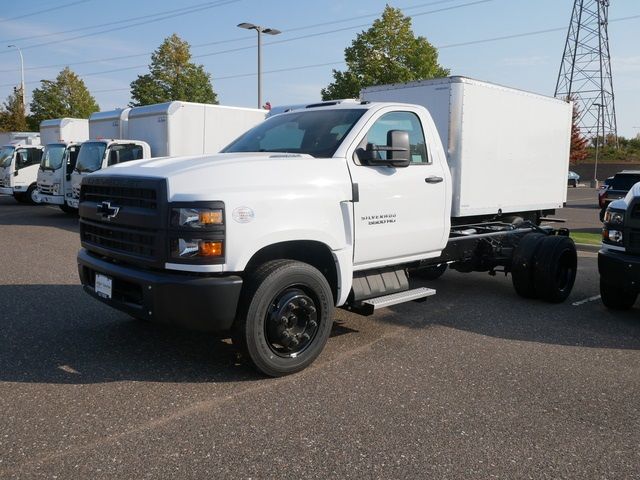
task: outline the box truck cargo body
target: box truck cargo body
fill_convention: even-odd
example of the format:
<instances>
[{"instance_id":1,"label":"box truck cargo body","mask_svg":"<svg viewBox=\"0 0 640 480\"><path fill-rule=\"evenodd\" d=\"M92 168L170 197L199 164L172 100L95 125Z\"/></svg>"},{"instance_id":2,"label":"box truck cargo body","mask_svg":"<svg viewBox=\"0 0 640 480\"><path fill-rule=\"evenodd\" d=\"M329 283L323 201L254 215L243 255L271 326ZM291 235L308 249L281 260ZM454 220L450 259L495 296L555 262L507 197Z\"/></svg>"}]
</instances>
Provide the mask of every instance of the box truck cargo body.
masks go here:
<instances>
[{"instance_id":1,"label":"box truck cargo body","mask_svg":"<svg viewBox=\"0 0 640 480\"><path fill-rule=\"evenodd\" d=\"M151 156L156 157L216 153L240 135L264 120L267 112L264 110L175 101L166 103L132 108L129 114L129 138L146 141L151 146Z\"/></svg>"},{"instance_id":2,"label":"box truck cargo body","mask_svg":"<svg viewBox=\"0 0 640 480\"><path fill-rule=\"evenodd\" d=\"M45 120L40 123L40 141L43 146L51 143L70 142L81 142L89 139L89 123L88 119L70 118L55 119Z\"/></svg>"},{"instance_id":3,"label":"box truck cargo body","mask_svg":"<svg viewBox=\"0 0 640 480\"><path fill-rule=\"evenodd\" d=\"M40 133L36 132L0 132L0 145L6 145L14 143L19 143L25 145L40 145Z\"/></svg>"},{"instance_id":4,"label":"box truck cargo body","mask_svg":"<svg viewBox=\"0 0 640 480\"><path fill-rule=\"evenodd\" d=\"M91 115L89 119L89 138L94 139L128 139L128 116L131 108L124 109L117 109L109 111L100 112L96 112Z\"/></svg>"},{"instance_id":5,"label":"box truck cargo body","mask_svg":"<svg viewBox=\"0 0 640 480\"><path fill-rule=\"evenodd\" d=\"M568 168L572 107L570 103L548 97L462 77L447 78L365 88L361 93L362 100L406 103L422 105L429 110L445 148L453 182L452 217L460 217L561 208L566 201L566 179Z\"/></svg>"}]
</instances>

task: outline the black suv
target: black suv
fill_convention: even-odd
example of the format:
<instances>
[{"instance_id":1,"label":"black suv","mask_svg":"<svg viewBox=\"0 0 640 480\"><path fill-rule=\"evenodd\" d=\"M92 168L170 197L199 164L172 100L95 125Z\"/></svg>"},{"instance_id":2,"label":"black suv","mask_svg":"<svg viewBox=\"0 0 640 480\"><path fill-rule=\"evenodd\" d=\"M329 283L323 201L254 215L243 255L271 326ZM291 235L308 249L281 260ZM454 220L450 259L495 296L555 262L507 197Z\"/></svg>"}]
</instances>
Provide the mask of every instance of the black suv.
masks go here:
<instances>
[{"instance_id":1,"label":"black suv","mask_svg":"<svg viewBox=\"0 0 640 480\"><path fill-rule=\"evenodd\" d=\"M601 210L600 215L600 220L603 221L605 212L609 203L615 200L624 198L633 185L640 181L640 171L630 170L624 170L624 171L617 173L606 181L604 186L598 193L598 199Z\"/></svg>"},{"instance_id":2,"label":"black suv","mask_svg":"<svg viewBox=\"0 0 640 480\"><path fill-rule=\"evenodd\" d=\"M604 215L603 236L602 247L598 255L598 267L600 275L600 290L603 303L609 308L621 310L631 308L634 304L640 291L640 182L632 186L625 198L613 201L608 206Z\"/></svg>"}]
</instances>

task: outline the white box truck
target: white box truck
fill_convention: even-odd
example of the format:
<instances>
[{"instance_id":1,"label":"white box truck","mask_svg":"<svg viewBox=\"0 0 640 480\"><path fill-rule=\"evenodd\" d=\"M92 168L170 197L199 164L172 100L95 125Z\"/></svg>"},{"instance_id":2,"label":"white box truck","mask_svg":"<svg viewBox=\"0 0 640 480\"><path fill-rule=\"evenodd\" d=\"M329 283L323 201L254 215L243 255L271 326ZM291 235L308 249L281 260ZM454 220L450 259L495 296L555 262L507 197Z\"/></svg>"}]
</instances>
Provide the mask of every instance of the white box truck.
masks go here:
<instances>
[{"instance_id":1,"label":"white box truck","mask_svg":"<svg viewBox=\"0 0 640 480\"><path fill-rule=\"evenodd\" d=\"M194 103L177 101L133 108L129 114L129 137L146 141L150 146L153 157L215 153L239 136L265 119L267 110Z\"/></svg>"},{"instance_id":2,"label":"white box truck","mask_svg":"<svg viewBox=\"0 0 640 480\"><path fill-rule=\"evenodd\" d=\"M78 158L66 182L68 186L65 190L65 204L62 208L65 212L75 214L77 210L81 183L83 176L95 171L123 162L151 157L151 149L147 143L138 139L129 141L128 124L128 119L131 108L92 113L89 119L89 137L92 139L78 149Z\"/></svg>"},{"instance_id":3,"label":"white box truck","mask_svg":"<svg viewBox=\"0 0 640 480\"><path fill-rule=\"evenodd\" d=\"M8 132L4 138L10 140L0 148L0 195L12 195L18 202L37 203L37 189L36 180L38 167L40 163L43 149L40 145L40 134L31 132Z\"/></svg>"},{"instance_id":4,"label":"white box truck","mask_svg":"<svg viewBox=\"0 0 640 480\"><path fill-rule=\"evenodd\" d=\"M58 205L63 211L67 211L65 200L65 195L70 193L70 175L74 168L81 143L89 138L89 123L87 119L69 118L42 120L40 127L41 141L45 147L40 165L37 174L37 202L47 204Z\"/></svg>"},{"instance_id":5,"label":"white box truck","mask_svg":"<svg viewBox=\"0 0 640 480\"><path fill-rule=\"evenodd\" d=\"M117 163L143 158L216 153L224 146L249 129L264 120L267 110L233 107L177 101L164 103L131 108L127 116L128 139L123 145L114 148L123 149L117 161L109 157L110 146L105 149L96 149L93 143L91 147L92 157L88 156L89 146L84 156L81 150L77 168L72 177L72 197L67 200L69 207L76 210L78 203L82 176ZM93 139L96 131L92 125L97 124L103 126L110 124L104 120L107 116L94 114L90 119L90 132ZM92 156L99 153L104 156L101 162ZM149 153L147 147L138 148L138 144L148 145Z\"/></svg>"},{"instance_id":6,"label":"white box truck","mask_svg":"<svg viewBox=\"0 0 640 480\"><path fill-rule=\"evenodd\" d=\"M260 371L276 377L303 369L319 355L330 335L334 306L365 314L383 307L428 297L436 293L430 284L414 283L416 278L435 280L447 267L462 272L510 273L518 295L562 303L573 289L578 257L567 230L538 226L538 220L562 204L564 196L555 186L566 181L572 105L558 100L460 78L437 81L438 88L416 88L410 83L401 104L394 99L402 86L389 87L373 101L316 104L274 116L245 133L218 154L135 162L92 174L85 179L80 200L80 231L82 247L78 255L79 276L86 291L97 299L134 317L206 330L228 331L245 355ZM535 186L530 189L521 172L532 172L530 162L536 162ZM433 112L421 105L432 102L427 97L435 97ZM467 168L477 177L468 179ZM520 138L522 149L511 138Z\"/></svg>"}]
</instances>

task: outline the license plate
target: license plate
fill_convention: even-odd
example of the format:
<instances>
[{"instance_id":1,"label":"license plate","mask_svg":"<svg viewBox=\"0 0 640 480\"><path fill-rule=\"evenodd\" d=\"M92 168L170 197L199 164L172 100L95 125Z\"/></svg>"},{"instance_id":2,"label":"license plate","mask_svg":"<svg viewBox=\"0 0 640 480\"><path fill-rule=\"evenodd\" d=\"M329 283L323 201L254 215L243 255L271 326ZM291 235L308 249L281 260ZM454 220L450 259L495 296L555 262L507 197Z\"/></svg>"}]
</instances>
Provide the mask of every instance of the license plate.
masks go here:
<instances>
[{"instance_id":1,"label":"license plate","mask_svg":"<svg viewBox=\"0 0 640 480\"><path fill-rule=\"evenodd\" d=\"M104 298L111 299L112 297L112 282L113 282L111 278L101 274L96 274L95 279L95 292L100 296Z\"/></svg>"}]
</instances>

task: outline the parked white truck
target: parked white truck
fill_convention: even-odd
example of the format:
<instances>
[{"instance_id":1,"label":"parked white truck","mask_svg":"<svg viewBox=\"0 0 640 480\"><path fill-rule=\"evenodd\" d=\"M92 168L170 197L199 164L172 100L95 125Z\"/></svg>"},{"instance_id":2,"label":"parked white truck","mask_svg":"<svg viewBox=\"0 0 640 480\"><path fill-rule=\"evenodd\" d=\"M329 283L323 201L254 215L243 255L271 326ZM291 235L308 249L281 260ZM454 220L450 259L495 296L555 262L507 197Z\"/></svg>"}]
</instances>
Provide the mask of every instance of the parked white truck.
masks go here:
<instances>
[{"instance_id":1,"label":"parked white truck","mask_svg":"<svg viewBox=\"0 0 640 480\"><path fill-rule=\"evenodd\" d=\"M80 200L80 231L82 247L78 255L79 275L85 290L98 299L137 318L208 330L230 331L233 339L259 370L275 377L303 369L319 355L330 334L334 306L370 315L377 308L425 298L436 292L423 283L413 284L416 277L435 278L448 266L459 271L511 272L516 291L523 296L561 303L570 293L575 279L578 255L567 231L538 227L537 221L565 202L572 105L558 100L459 77L386 88L376 92L412 91L402 100L413 103L374 102L319 104L273 116L226 147L221 154L134 162L85 177ZM432 96L439 106L431 112L419 104L430 104Z\"/></svg>"},{"instance_id":2,"label":"parked white truck","mask_svg":"<svg viewBox=\"0 0 640 480\"><path fill-rule=\"evenodd\" d=\"M82 152L76 171L72 176L73 196L68 202L70 207L77 208L82 177L99 169L127 161L143 158L216 153L231 141L263 120L266 114L263 110L176 101L133 108L128 111L126 138L134 139L121 144L115 141L101 149L96 149L97 145L92 145L92 159L85 162ZM120 151L118 159L112 157L114 148ZM140 150L137 145L148 144L149 150L144 149ZM97 138L91 131L91 138ZM90 126L94 124L92 115ZM95 156L102 154L100 159Z\"/></svg>"},{"instance_id":3,"label":"parked white truck","mask_svg":"<svg viewBox=\"0 0 640 480\"><path fill-rule=\"evenodd\" d=\"M40 135L27 132L21 136L17 136L9 143L0 147L0 195L11 195L19 202L37 203L37 190L36 181L43 148L40 144Z\"/></svg>"},{"instance_id":4,"label":"parked white truck","mask_svg":"<svg viewBox=\"0 0 640 480\"><path fill-rule=\"evenodd\" d=\"M65 206L63 210L68 213L77 213L78 201L80 191L80 186L83 176L103 168L119 163L151 157L151 150L148 144L141 140L128 140L128 118L131 108L92 113L89 119L89 136L91 140L83 143L78 151L77 160L69 176L65 177Z\"/></svg>"},{"instance_id":5,"label":"parked white truck","mask_svg":"<svg viewBox=\"0 0 640 480\"><path fill-rule=\"evenodd\" d=\"M74 169L81 143L89 138L89 123L87 119L71 118L43 120L40 125L41 141L45 146L40 166L37 172L37 199L39 203L58 205L63 211L68 212L68 207L65 202L66 194L70 194L71 190L69 181L71 173Z\"/></svg>"}]
</instances>

